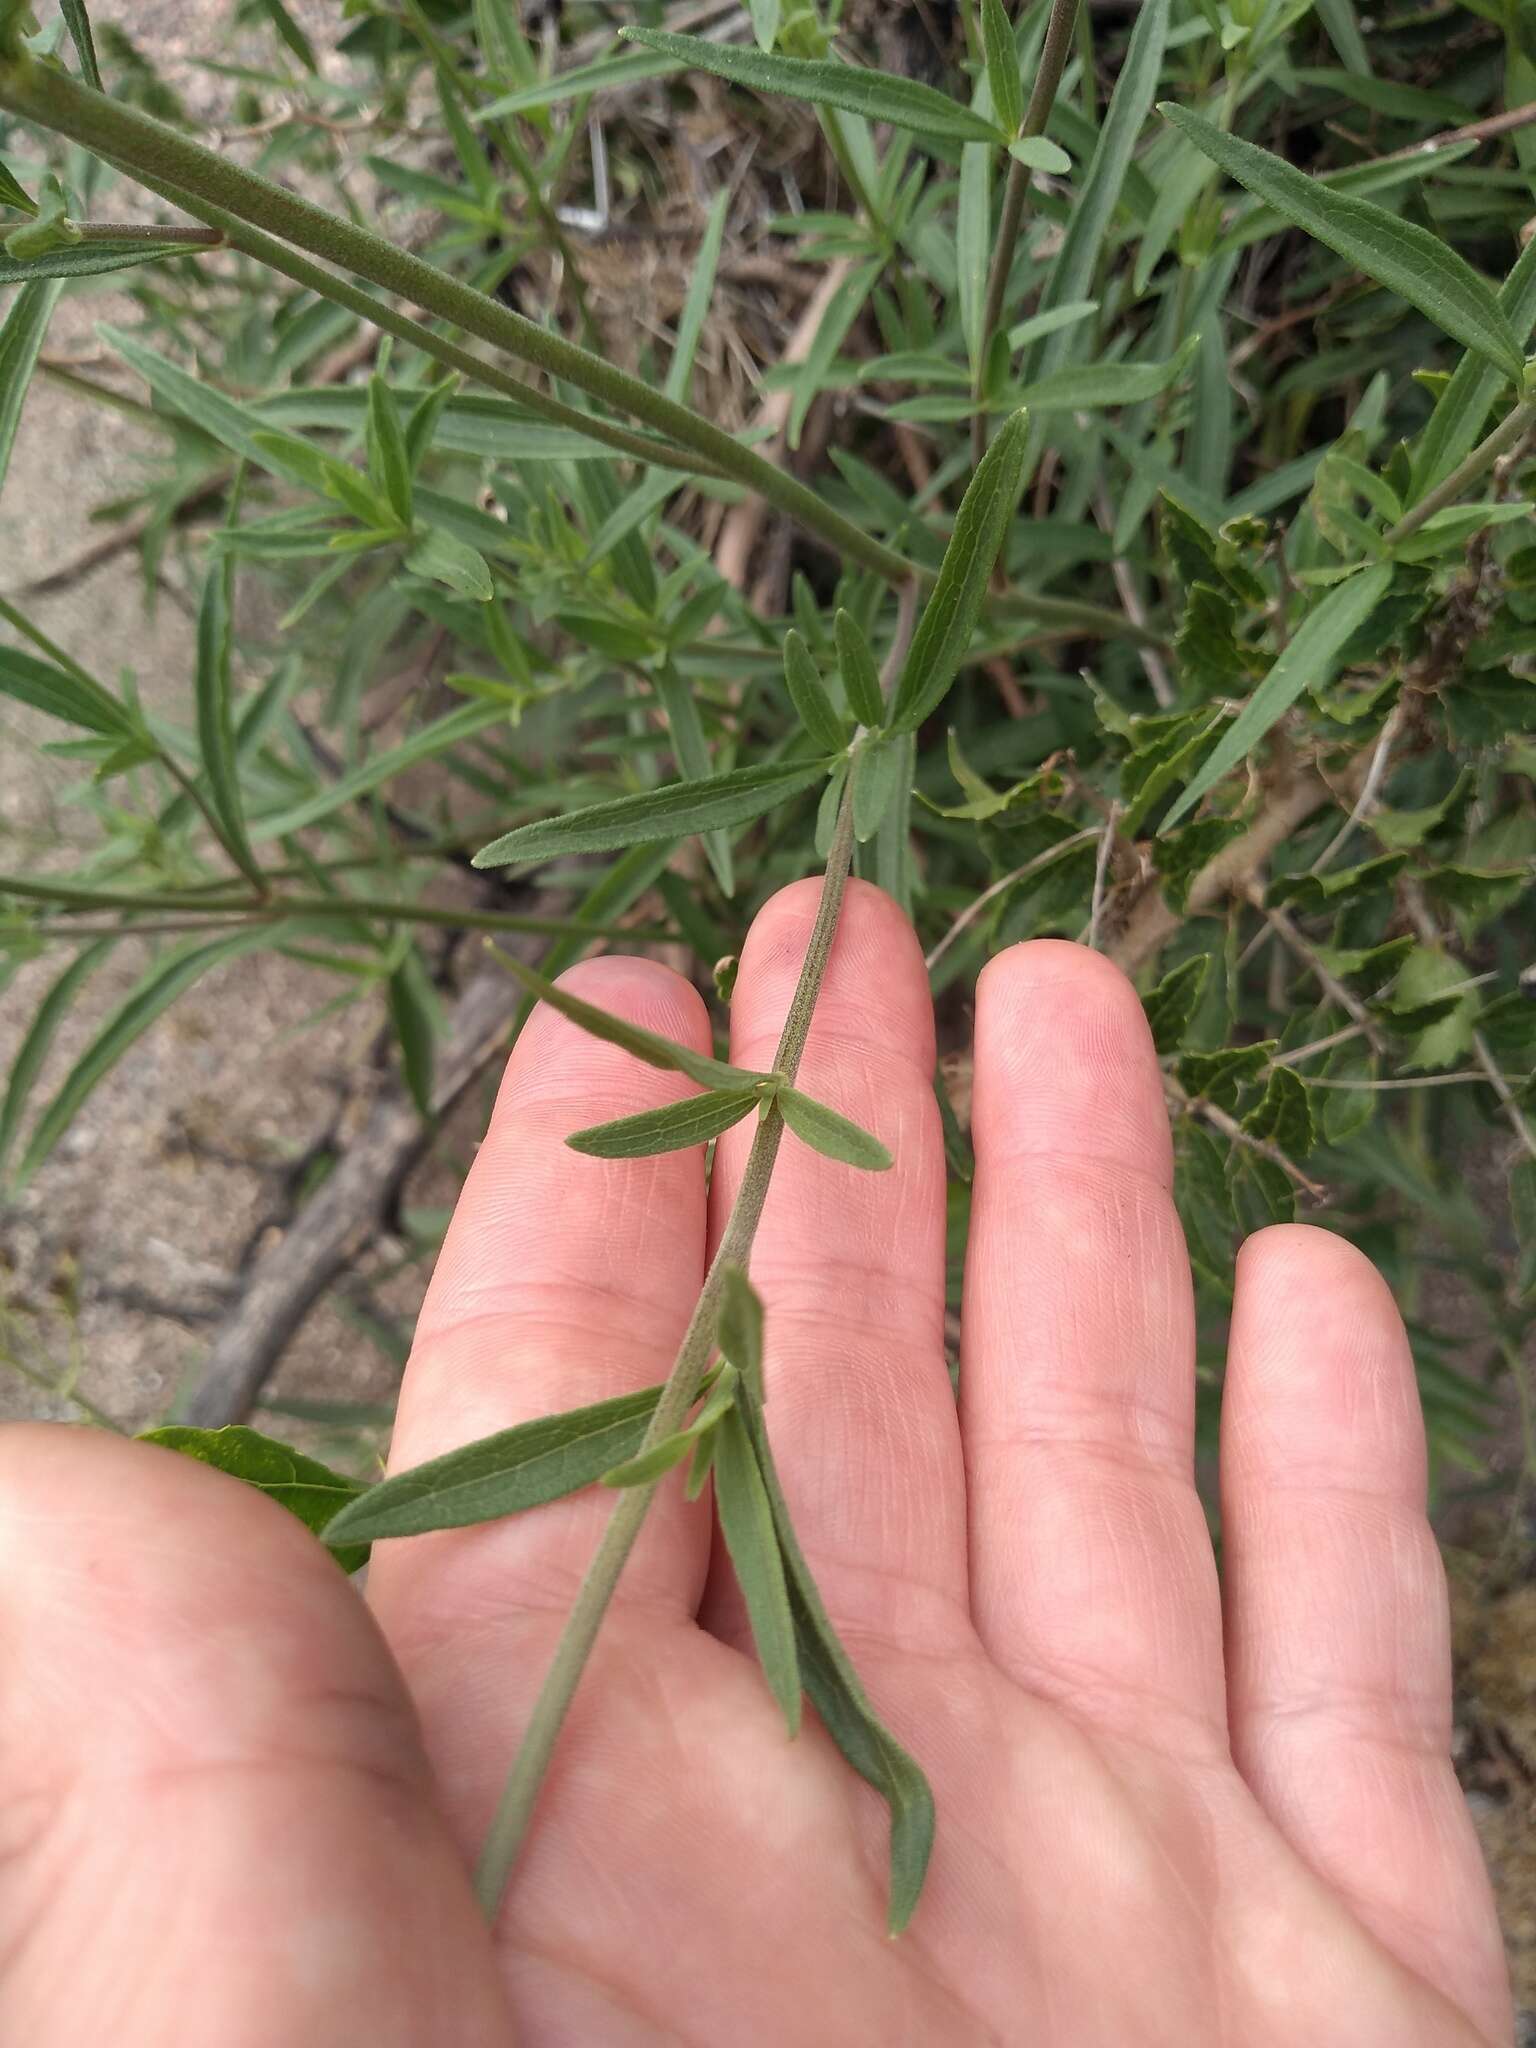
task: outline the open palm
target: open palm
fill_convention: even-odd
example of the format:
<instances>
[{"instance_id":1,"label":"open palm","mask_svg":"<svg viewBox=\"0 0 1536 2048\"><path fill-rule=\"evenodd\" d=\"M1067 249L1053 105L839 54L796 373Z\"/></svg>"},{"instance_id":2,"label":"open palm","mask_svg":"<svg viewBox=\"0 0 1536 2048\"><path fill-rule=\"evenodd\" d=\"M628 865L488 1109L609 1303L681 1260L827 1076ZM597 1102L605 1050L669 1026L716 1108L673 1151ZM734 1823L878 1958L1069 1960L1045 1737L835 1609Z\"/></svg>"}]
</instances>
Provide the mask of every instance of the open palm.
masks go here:
<instances>
[{"instance_id":1,"label":"open palm","mask_svg":"<svg viewBox=\"0 0 1536 2048\"><path fill-rule=\"evenodd\" d=\"M976 1017L976 1177L958 1410L943 1359L944 1184L927 983L910 928L884 897L852 888L802 1072L809 1088L885 1138L895 1171L863 1176L786 1141L751 1268L768 1310L768 1422L798 1530L830 1611L881 1714L930 1775L940 1820L927 1891L906 1935L884 1935L884 1811L812 1721L792 1746L760 1677L708 1508L665 1482L587 1672L494 1939L477 1917L465 1873L611 1497L590 1491L516 1520L379 1547L366 1612L321 1552L274 1507L171 1455L72 1432L17 1430L0 1439L0 2037L38 2048L243 2048L275 2041L435 2048L1020 2044L1033 2048L1473 2047L1509 2039L1507 1987L1487 1885L1448 1759L1449 1671L1443 1579L1423 1510L1423 1441L1404 1335L1381 1280L1346 1243L1320 1230L1274 1229L1249 1242L1239 1266L1220 1449L1225 1581L1220 1586L1193 1475L1193 1315L1159 1074L1135 992L1102 958L1052 941L1014 948L983 975ZM615 1164L572 1155L567 1130L670 1100L688 1087L540 1010L521 1038L422 1315L393 1450L397 1469L512 1423L665 1376L745 1152L742 1127L722 1141L712 1190L699 1151ZM811 884L776 897L753 927L733 1007L733 1058L769 1066L815 904ZM587 998L703 1049L708 1021L694 991L658 965L607 958L569 977Z\"/></svg>"}]
</instances>

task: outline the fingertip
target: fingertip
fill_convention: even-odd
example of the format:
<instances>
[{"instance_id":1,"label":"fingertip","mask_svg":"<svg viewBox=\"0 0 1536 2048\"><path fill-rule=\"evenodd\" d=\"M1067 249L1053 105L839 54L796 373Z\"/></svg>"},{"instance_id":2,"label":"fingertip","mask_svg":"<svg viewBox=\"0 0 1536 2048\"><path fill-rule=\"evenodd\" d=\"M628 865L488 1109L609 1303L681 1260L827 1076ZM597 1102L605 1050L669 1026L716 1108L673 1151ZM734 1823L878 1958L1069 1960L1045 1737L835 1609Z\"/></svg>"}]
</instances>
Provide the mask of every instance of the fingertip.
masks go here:
<instances>
[{"instance_id":1,"label":"fingertip","mask_svg":"<svg viewBox=\"0 0 1536 2048\"><path fill-rule=\"evenodd\" d=\"M1069 941L1045 939L1022 942L997 955L983 970L978 983L976 1025L976 1101L973 1122L979 1144L994 1142L1007 1151L1069 1154L1149 1171L1165 1182L1171 1178L1171 1140L1155 1049L1140 997L1121 969L1095 950Z\"/></svg>"},{"instance_id":2,"label":"fingertip","mask_svg":"<svg viewBox=\"0 0 1536 2048\"><path fill-rule=\"evenodd\" d=\"M859 1042L871 1049L902 1054L929 1073L934 1059L933 1019L927 972L913 926L894 899L872 883L850 877L845 890L832 951L813 1021L814 1036ZM778 1034L798 980L821 901L822 883L817 877L789 884L770 897L755 918L744 946L733 1012L738 1057L750 1061Z\"/></svg>"},{"instance_id":3,"label":"fingertip","mask_svg":"<svg viewBox=\"0 0 1536 2048\"><path fill-rule=\"evenodd\" d=\"M1411 1352L1396 1299L1373 1261L1340 1234L1314 1224L1273 1225L1247 1238L1238 1255L1223 1426L1223 1455L1239 1466L1281 1464L1296 1483L1343 1478L1417 1498L1423 1485L1424 1430Z\"/></svg>"},{"instance_id":4,"label":"fingertip","mask_svg":"<svg viewBox=\"0 0 1536 2048\"><path fill-rule=\"evenodd\" d=\"M555 986L608 1013L657 1035L706 1054L712 1047L711 1020L702 996L686 978L658 961L631 955L600 955L579 962L556 977ZM564 1096L591 1086L640 1077L642 1093L657 1082L657 1070L640 1065L628 1051L587 1031L543 1001L533 1009L508 1062L496 1110L497 1119L511 1106L551 1092Z\"/></svg>"}]
</instances>

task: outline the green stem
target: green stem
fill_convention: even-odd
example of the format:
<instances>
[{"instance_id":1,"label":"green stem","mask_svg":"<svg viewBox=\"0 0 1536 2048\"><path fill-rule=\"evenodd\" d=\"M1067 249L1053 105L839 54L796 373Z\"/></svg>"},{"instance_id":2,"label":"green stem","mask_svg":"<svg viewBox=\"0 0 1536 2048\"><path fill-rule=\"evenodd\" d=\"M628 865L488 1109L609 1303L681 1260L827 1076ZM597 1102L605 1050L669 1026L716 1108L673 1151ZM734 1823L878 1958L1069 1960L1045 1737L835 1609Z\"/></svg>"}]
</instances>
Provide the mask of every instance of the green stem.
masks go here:
<instances>
[{"instance_id":1,"label":"green stem","mask_svg":"<svg viewBox=\"0 0 1536 2048\"><path fill-rule=\"evenodd\" d=\"M1433 515L1454 503L1468 486L1478 480L1500 457L1511 450L1536 424L1536 398L1519 403L1438 485L1412 506L1384 536L1384 546L1389 550L1421 528Z\"/></svg>"},{"instance_id":2,"label":"green stem","mask_svg":"<svg viewBox=\"0 0 1536 2048\"><path fill-rule=\"evenodd\" d=\"M500 367L452 343L429 327L299 255L279 241L170 182L150 175L104 152L105 159L163 197L216 228L230 247L338 305L462 375L514 400L533 416L569 428L646 463L717 477L725 473L705 459L660 440L567 405Z\"/></svg>"},{"instance_id":3,"label":"green stem","mask_svg":"<svg viewBox=\"0 0 1536 2048\"><path fill-rule=\"evenodd\" d=\"M527 1830L559 1734L625 1564L656 1491L657 1483L622 1492L576 1597L501 1798L477 1867L476 1888L487 1917L494 1917ZM779 1110L770 1102L758 1123L738 1192L675 1361L645 1436L643 1449L678 1430L694 1401L714 1344L720 1294L728 1266L746 1266L764 1205L784 1128ZM818 910L775 1058L775 1071L791 1082L795 1078L832 948L853 852L853 822L850 796L845 789L826 868Z\"/></svg>"},{"instance_id":4,"label":"green stem","mask_svg":"<svg viewBox=\"0 0 1536 2048\"><path fill-rule=\"evenodd\" d=\"M165 226L129 223L77 222L82 243L101 245L157 245L174 244L203 249L219 247L224 237L216 230L179 225Z\"/></svg>"},{"instance_id":5,"label":"green stem","mask_svg":"<svg viewBox=\"0 0 1536 2048\"><path fill-rule=\"evenodd\" d=\"M976 408L972 423L973 462L979 463L986 447L986 409L983 402L986 372L991 343L1001 319L1025 212L1032 172L1028 166L1011 158L981 322L973 391ZM1079 0L1053 0L1039 63L1018 139L1030 139L1043 134L1072 46Z\"/></svg>"},{"instance_id":6,"label":"green stem","mask_svg":"<svg viewBox=\"0 0 1536 2048\"><path fill-rule=\"evenodd\" d=\"M462 907L402 903L386 899L318 895L224 898L186 891L152 894L77 887L70 884L0 875L0 896L47 903L66 915L72 911L118 910L145 914L172 912L201 913L212 919L270 922L293 916L352 916L456 928L468 928L546 936L616 937L638 942L671 941L677 934L668 928L616 925L488 911ZM125 937L138 928L124 927Z\"/></svg>"},{"instance_id":7,"label":"green stem","mask_svg":"<svg viewBox=\"0 0 1536 2048\"><path fill-rule=\"evenodd\" d=\"M534 323L413 254L238 165L121 101L97 93L66 74L25 55L0 64L0 108L63 135L117 163L130 173L162 179L250 224L259 224L313 254L409 301L553 377L562 378L707 459L816 535L835 551L895 582L913 573L910 563L825 504L819 494L701 417L603 359Z\"/></svg>"}]
</instances>

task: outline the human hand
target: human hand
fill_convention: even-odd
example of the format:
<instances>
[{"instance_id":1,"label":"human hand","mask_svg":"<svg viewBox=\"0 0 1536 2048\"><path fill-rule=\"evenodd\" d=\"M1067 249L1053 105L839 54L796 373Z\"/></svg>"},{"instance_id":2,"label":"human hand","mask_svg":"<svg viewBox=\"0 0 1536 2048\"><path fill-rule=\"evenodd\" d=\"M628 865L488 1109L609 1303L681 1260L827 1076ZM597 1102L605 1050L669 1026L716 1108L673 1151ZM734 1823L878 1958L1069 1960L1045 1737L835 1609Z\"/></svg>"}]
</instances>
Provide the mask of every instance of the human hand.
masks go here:
<instances>
[{"instance_id":1,"label":"human hand","mask_svg":"<svg viewBox=\"0 0 1536 2048\"><path fill-rule=\"evenodd\" d=\"M977 995L974 1206L958 1413L942 1359L944 1183L926 977L909 927L883 896L852 886L802 1072L806 1087L885 1138L895 1169L859 1175L786 1140L751 1266L767 1308L769 1427L799 1533L829 1610L880 1713L932 1780L939 1832L923 1902L899 1942L884 1934L885 1812L813 1722L787 1745L702 1502L664 1482L587 1670L493 1939L477 1915L466 1874L611 1496L595 1489L514 1519L378 1547L365 1608L316 1544L272 1505L191 1461L82 1432L22 1427L0 1435L0 2037L38 2048L240 2048L346 2040L367 2048L656 2048L673 2042L773 2048L1125 2048L1484 2048L1510 2039L1507 1981L1488 1886L1449 1759L1449 1660L1443 1574L1423 1511L1423 1430L1402 1326L1378 1276L1342 1239L1312 1228L1266 1230L1240 1256L1221 1441L1225 1609L1193 1475L1193 1315L1159 1074L1136 994L1101 957L1054 941L1017 947L987 968ZM727 1207L751 1126L726 1134L708 1194L699 1150L618 1164L570 1153L564 1134L687 1091L543 1009L523 1032L424 1307L393 1442L397 1470L513 1423L664 1378L702 1278L710 1220ZM815 906L813 883L777 896L753 926L732 1007L732 1058L769 1066ZM693 990L652 962L593 960L568 978L589 999L704 1050L708 1022Z\"/></svg>"}]
</instances>

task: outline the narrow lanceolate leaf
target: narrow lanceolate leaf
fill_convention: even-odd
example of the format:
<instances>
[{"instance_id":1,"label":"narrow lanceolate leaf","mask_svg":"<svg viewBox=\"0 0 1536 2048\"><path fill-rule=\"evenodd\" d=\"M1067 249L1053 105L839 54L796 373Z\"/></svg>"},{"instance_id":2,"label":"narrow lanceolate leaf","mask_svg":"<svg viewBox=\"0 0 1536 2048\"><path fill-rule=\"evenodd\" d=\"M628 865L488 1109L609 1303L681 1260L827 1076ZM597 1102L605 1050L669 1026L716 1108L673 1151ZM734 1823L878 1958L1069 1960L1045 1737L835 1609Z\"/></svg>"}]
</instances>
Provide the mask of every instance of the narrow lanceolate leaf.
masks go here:
<instances>
[{"instance_id":1,"label":"narrow lanceolate leaf","mask_svg":"<svg viewBox=\"0 0 1536 2048\"><path fill-rule=\"evenodd\" d=\"M102 81L91 26L83 0L60 0L60 12L69 31L86 82L98 91L102 90Z\"/></svg>"},{"instance_id":2,"label":"narrow lanceolate leaf","mask_svg":"<svg viewBox=\"0 0 1536 2048\"><path fill-rule=\"evenodd\" d=\"M198 254L198 250L184 243L143 243L117 244L88 242L55 248L31 259L0 253L0 286L53 279L62 280L83 276L103 274L140 265Z\"/></svg>"},{"instance_id":3,"label":"narrow lanceolate leaf","mask_svg":"<svg viewBox=\"0 0 1536 2048\"><path fill-rule=\"evenodd\" d=\"M198 741L210 802L226 843L243 868L253 872L256 864L246 833L231 706L231 624L229 598L230 559L213 563L206 576L198 614L195 683Z\"/></svg>"},{"instance_id":4,"label":"narrow lanceolate leaf","mask_svg":"<svg viewBox=\"0 0 1536 2048\"><path fill-rule=\"evenodd\" d=\"M36 203L4 163L0 161L0 206L19 211L29 216L35 216L39 210Z\"/></svg>"},{"instance_id":5,"label":"narrow lanceolate leaf","mask_svg":"<svg viewBox=\"0 0 1536 2048\"><path fill-rule=\"evenodd\" d=\"M1165 102L1159 110L1220 168L1282 216L1416 308L1443 331L1488 359L1518 383L1523 371L1523 354L1509 321L1486 280L1435 235L1369 201L1323 185L1280 158L1221 129L1188 109Z\"/></svg>"},{"instance_id":6,"label":"narrow lanceolate leaf","mask_svg":"<svg viewBox=\"0 0 1536 2048\"><path fill-rule=\"evenodd\" d=\"M620 1046L648 1064L666 1070L681 1072L708 1089L734 1091L754 1090L771 1076L737 1067L696 1052L584 1001L572 992L548 980L508 953L499 953L499 960L527 990L591 1035Z\"/></svg>"},{"instance_id":7,"label":"narrow lanceolate leaf","mask_svg":"<svg viewBox=\"0 0 1536 2048\"><path fill-rule=\"evenodd\" d=\"M714 1464L716 1510L768 1685L784 1715L787 1732L792 1740L800 1729L802 1688L794 1618L772 1507L748 1430L739 1411L733 1408L721 1418L715 1435Z\"/></svg>"},{"instance_id":8,"label":"narrow lanceolate leaf","mask_svg":"<svg viewBox=\"0 0 1536 2048\"><path fill-rule=\"evenodd\" d=\"M931 1853L935 1828L934 1800L923 1771L878 1718L827 1614L797 1538L775 1467L761 1409L744 1389L737 1408L746 1422L774 1521L794 1623L801 1681L827 1730L850 1765L886 1800L891 1818L888 1925L893 1935L905 1929L918 1902Z\"/></svg>"},{"instance_id":9,"label":"narrow lanceolate leaf","mask_svg":"<svg viewBox=\"0 0 1536 2048\"><path fill-rule=\"evenodd\" d=\"M845 609L839 609L834 620L834 636L839 666L850 708L861 725L873 728L882 725L885 712L878 671L868 640L855 619Z\"/></svg>"},{"instance_id":10,"label":"narrow lanceolate leaf","mask_svg":"<svg viewBox=\"0 0 1536 2048\"><path fill-rule=\"evenodd\" d=\"M1175 825L1219 779L1243 760L1307 687L1328 681L1340 652L1385 596L1393 577L1392 564L1380 564L1365 570L1331 589L1304 621L1163 822L1163 832Z\"/></svg>"},{"instance_id":11,"label":"narrow lanceolate leaf","mask_svg":"<svg viewBox=\"0 0 1536 2048\"><path fill-rule=\"evenodd\" d=\"M853 803L855 836L860 844L867 843L877 832L898 792L906 763L907 739L904 734L886 738L873 738L861 744L853 763Z\"/></svg>"},{"instance_id":12,"label":"narrow lanceolate leaf","mask_svg":"<svg viewBox=\"0 0 1536 2048\"><path fill-rule=\"evenodd\" d=\"M698 250L694 257L688 293L679 321L664 387L665 396L681 404L687 401L695 355L711 298L732 189L725 184L712 202Z\"/></svg>"},{"instance_id":13,"label":"narrow lanceolate leaf","mask_svg":"<svg viewBox=\"0 0 1536 2048\"><path fill-rule=\"evenodd\" d=\"M1503 373L1475 351L1467 352L1442 393L1413 451L1412 481L1407 503L1412 504L1441 481L1475 445L1503 381ZM1526 347L1536 320L1536 240L1527 242L1498 295L1498 302L1518 343Z\"/></svg>"},{"instance_id":14,"label":"narrow lanceolate leaf","mask_svg":"<svg viewBox=\"0 0 1536 2048\"><path fill-rule=\"evenodd\" d=\"M412 516L412 463L394 393L383 378L375 373L368 385L366 434L369 472L372 481L383 493L399 520L408 525Z\"/></svg>"},{"instance_id":15,"label":"narrow lanceolate leaf","mask_svg":"<svg viewBox=\"0 0 1536 2048\"><path fill-rule=\"evenodd\" d=\"M26 394L61 284L55 280L25 283L10 307L0 331L0 485L3 485Z\"/></svg>"},{"instance_id":16,"label":"narrow lanceolate leaf","mask_svg":"<svg viewBox=\"0 0 1536 2048\"><path fill-rule=\"evenodd\" d=\"M895 731L914 731L937 707L950 688L974 631L989 579L1007 533L1021 488L1026 438L1026 414L1014 413L989 447L966 489L938 575L916 630L895 695L889 723Z\"/></svg>"},{"instance_id":17,"label":"narrow lanceolate leaf","mask_svg":"<svg viewBox=\"0 0 1536 2048\"><path fill-rule=\"evenodd\" d=\"M1108 232L1157 88L1168 31L1170 0L1143 0L1091 158L1037 310L1044 315L1088 298ZM1024 376L1040 376L1065 363L1086 338L1086 332L1058 329L1045 338L1024 365Z\"/></svg>"},{"instance_id":18,"label":"narrow lanceolate leaf","mask_svg":"<svg viewBox=\"0 0 1536 2048\"><path fill-rule=\"evenodd\" d=\"M472 865L485 868L589 852L600 852L749 822L825 778L830 763L780 762L737 769L721 775L611 800L556 818L521 826L477 852Z\"/></svg>"},{"instance_id":19,"label":"narrow lanceolate leaf","mask_svg":"<svg viewBox=\"0 0 1536 2048\"><path fill-rule=\"evenodd\" d=\"M676 1151L709 1141L744 1118L762 1100L756 1089L717 1089L677 1102L573 1132L565 1141L575 1151L601 1158L635 1158Z\"/></svg>"},{"instance_id":20,"label":"narrow lanceolate leaf","mask_svg":"<svg viewBox=\"0 0 1536 2048\"><path fill-rule=\"evenodd\" d=\"M111 951L114 940L101 939L81 950L49 989L13 1058L4 1101L0 1105L0 1168L4 1162L14 1141L32 1089L48 1051L82 984Z\"/></svg>"},{"instance_id":21,"label":"narrow lanceolate leaf","mask_svg":"<svg viewBox=\"0 0 1536 2048\"><path fill-rule=\"evenodd\" d=\"M423 1117L431 1116L438 1021L437 1002L428 971L418 948L413 943L389 977L386 991L390 1017L400 1049L402 1070L414 1104Z\"/></svg>"},{"instance_id":22,"label":"narrow lanceolate leaf","mask_svg":"<svg viewBox=\"0 0 1536 2048\"><path fill-rule=\"evenodd\" d=\"M781 1086L774 1097L790 1130L806 1144L837 1162L867 1170L887 1170L893 1163L889 1150L873 1135L820 1102L790 1087Z\"/></svg>"},{"instance_id":23,"label":"narrow lanceolate leaf","mask_svg":"<svg viewBox=\"0 0 1536 2048\"><path fill-rule=\"evenodd\" d=\"M662 1390L659 1384L578 1409L537 1419L479 1440L384 1480L342 1511L324 1533L329 1543L367 1542L484 1522L536 1507L597 1483L607 1470L638 1451Z\"/></svg>"},{"instance_id":24,"label":"narrow lanceolate leaf","mask_svg":"<svg viewBox=\"0 0 1536 2048\"><path fill-rule=\"evenodd\" d=\"M630 27L620 30L621 36L691 69L699 69L754 90L826 106L929 136L955 142L1003 140L996 127L943 93L912 80L835 61L789 58L646 28Z\"/></svg>"},{"instance_id":25,"label":"narrow lanceolate leaf","mask_svg":"<svg viewBox=\"0 0 1536 2048\"><path fill-rule=\"evenodd\" d=\"M737 1376L734 1368L728 1365L722 1368L704 1404L691 1424L644 1448L632 1458L604 1473L603 1484L618 1489L651 1485L682 1462L698 1443L713 1432L730 1410L736 1398Z\"/></svg>"},{"instance_id":26,"label":"narrow lanceolate leaf","mask_svg":"<svg viewBox=\"0 0 1536 2048\"><path fill-rule=\"evenodd\" d=\"M823 684L807 645L799 632L792 629L786 634L784 646L784 672L789 695L803 726L814 743L829 753L839 752L848 742L848 728L836 710Z\"/></svg>"},{"instance_id":27,"label":"narrow lanceolate leaf","mask_svg":"<svg viewBox=\"0 0 1536 2048\"><path fill-rule=\"evenodd\" d=\"M315 53L307 35L295 20L281 0L259 0L260 5L278 35L306 69L314 74L318 69Z\"/></svg>"},{"instance_id":28,"label":"narrow lanceolate leaf","mask_svg":"<svg viewBox=\"0 0 1536 2048\"><path fill-rule=\"evenodd\" d=\"M717 1340L722 1354L733 1364L759 1401L763 1399L764 1314L761 1301L743 1269L733 1264L727 1266L723 1274L717 1328Z\"/></svg>"},{"instance_id":29,"label":"narrow lanceolate leaf","mask_svg":"<svg viewBox=\"0 0 1536 2048\"><path fill-rule=\"evenodd\" d=\"M998 123L1009 137L1015 135L1023 119L1024 103L1018 50L1002 0L982 0L980 13L987 82Z\"/></svg>"},{"instance_id":30,"label":"narrow lanceolate leaf","mask_svg":"<svg viewBox=\"0 0 1536 2048\"><path fill-rule=\"evenodd\" d=\"M270 1498L319 1536L343 1508L366 1491L364 1483L346 1476L280 1442L241 1424L211 1430L174 1424L144 1432L140 1438L223 1471ZM335 1545L335 1559L347 1572L358 1570L367 1559L367 1545Z\"/></svg>"},{"instance_id":31,"label":"narrow lanceolate leaf","mask_svg":"<svg viewBox=\"0 0 1536 2048\"><path fill-rule=\"evenodd\" d=\"M150 1025L207 971L245 952L273 945L282 925L261 924L207 944L179 948L158 958L90 1042L35 1126L17 1170L16 1187L23 1186L52 1150L91 1091Z\"/></svg>"},{"instance_id":32,"label":"narrow lanceolate leaf","mask_svg":"<svg viewBox=\"0 0 1536 2048\"><path fill-rule=\"evenodd\" d=\"M1063 368L1025 387L1020 395L1031 414L1108 408L1140 403L1160 395L1178 382L1199 344L1199 335L1189 335L1173 356L1159 363L1110 363Z\"/></svg>"},{"instance_id":33,"label":"narrow lanceolate leaf","mask_svg":"<svg viewBox=\"0 0 1536 2048\"><path fill-rule=\"evenodd\" d=\"M136 729L130 712L88 677L11 646L0 646L0 696L7 696L67 722L104 735L130 736Z\"/></svg>"},{"instance_id":34,"label":"narrow lanceolate leaf","mask_svg":"<svg viewBox=\"0 0 1536 2048\"><path fill-rule=\"evenodd\" d=\"M433 528L422 534L406 558L406 566L418 574L440 583L454 594L479 603L489 603L494 597L494 581L484 557L472 546L440 528Z\"/></svg>"}]
</instances>

